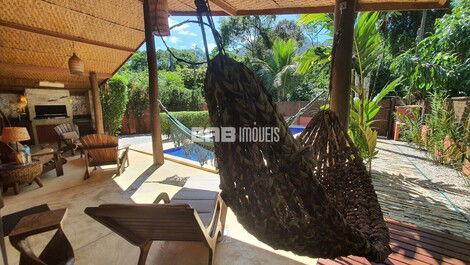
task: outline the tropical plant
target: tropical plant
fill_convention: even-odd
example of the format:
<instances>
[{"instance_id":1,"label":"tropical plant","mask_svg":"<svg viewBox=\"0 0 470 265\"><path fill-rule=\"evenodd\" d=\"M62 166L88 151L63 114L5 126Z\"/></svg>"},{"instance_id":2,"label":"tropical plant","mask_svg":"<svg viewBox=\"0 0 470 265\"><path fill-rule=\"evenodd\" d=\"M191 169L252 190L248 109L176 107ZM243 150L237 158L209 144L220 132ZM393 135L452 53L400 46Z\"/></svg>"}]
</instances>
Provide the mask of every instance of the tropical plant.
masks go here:
<instances>
[{"instance_id":1,"label":"tropical plant","mask_svg":"<svg viewBox=\"0 0 470 265\"><path fill-rule=\"evenodd\" d=\"M272 53L267 60L262 60L254 58L252 61L253 65L259 68L258 72L268 88L268 91L278 92L274 96L279 101L285 101L288 99L288 95L299 85L299 79L296 75L297 64L295 63L294 59L297 49L297 45L296 41L291 39L287 41L280 39L275 39L272 49Z\"/></svg>"},{"instance_id":2,"label":"tropical plant","mask_svg":"<svg viewBox=\"0 0 470 265\"><path fill-rule=\"evenodd\" d=\"M422 135L422 128L423 124L421 116L421 112L420 108L414 108L409 110L409 114L405 115L397 112L395 112L395 117L400 123L400 139L409 142L413 143L419 146L424 146L426 141L425 142L426 137Z\"/></svg>"},{"instance_id":3,"label":"tropical plant","mask_svg":"<svg viewBox=\"0 0 470 265\"><path fill-rule=\"evenodd\" d=\"M350 113L349 134L353 142L368 165L369 171L371 171L371 167L372 159L376 156L377 152L375 151L377 142L377 131L372 129L373 127L373 123L376 122L375 117L379 112L381 107L379 104L383 99L386 96L396 88L401 83L401 78L399 78L386 85L373 99L356 97L358 98L353 99L353 103L351 105Z\"/></svg>"},{"instance_id":4,"label":"tropical plant","mask_svg":"<svg viewBox=\"0 0 470 265\"><path fill-rule=\"evenodd\" d=\"M121 127L122 119L124 115L126 108L128 100L128 94L127 81L128 81L125 77L118 75L114 75L104 86L100 87L100 96L103 112L103 118L104 128L107 133L111 135L117 135Z\"/></svg>"},{"instance_id":5,"label":"tropical plant","mask_svg":"<svg viewBox=\"0 0 470 265\"><path fill-rule=\"evenodd\" d=\"M469 21L470 13L470 0L456 1L450 14L436 20L435 29L435 34L432 35L419 42L417 46L410 49L401 55L396 57L391 65L391 69L395 75L403 75L407 77L404 83L404 91L406 96L412 100L422 100L428 95L436 93L444 94L446 96L464 96L470 94L470 48L470 25Z\"/></svg>"}]
</instances>

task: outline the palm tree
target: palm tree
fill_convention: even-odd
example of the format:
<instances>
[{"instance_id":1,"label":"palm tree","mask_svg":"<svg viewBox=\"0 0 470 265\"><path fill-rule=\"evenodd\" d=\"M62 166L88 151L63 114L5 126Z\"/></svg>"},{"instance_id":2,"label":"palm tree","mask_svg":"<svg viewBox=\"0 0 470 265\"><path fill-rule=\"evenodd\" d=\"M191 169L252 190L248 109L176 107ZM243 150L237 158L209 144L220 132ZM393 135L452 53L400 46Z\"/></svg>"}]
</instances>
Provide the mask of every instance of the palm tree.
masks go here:
<instances>
[{"instance_id":1,"label":"palm tree","mask_svg":"<svg viewBox=\"0 0 470 265\"><path fill-rule=\"evenodd\" d=\"M297 68L297 64L294 60L297 50L297 42L292 39L285 41L281 39L276 39L273 44L271 55L267 60L252 59L252 64L258 67L258 72L264 81L265 84L273 96L277 96L277 101L286 101L288 98L288 94L293 91L298 84L299 83L296 72Z\"/></svg>"}]
</instances>

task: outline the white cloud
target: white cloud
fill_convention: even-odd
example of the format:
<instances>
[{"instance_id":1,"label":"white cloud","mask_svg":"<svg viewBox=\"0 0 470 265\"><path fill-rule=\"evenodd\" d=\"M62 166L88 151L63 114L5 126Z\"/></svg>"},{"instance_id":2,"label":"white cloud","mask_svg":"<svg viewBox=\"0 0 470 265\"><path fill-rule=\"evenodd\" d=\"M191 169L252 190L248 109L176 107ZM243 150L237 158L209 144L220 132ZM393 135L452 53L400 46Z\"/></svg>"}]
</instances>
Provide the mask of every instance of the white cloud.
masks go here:
<instances>
[{"instance_id":1,"label":"white cloud","mask_svg":"<svg viewBox=\"0 0 470 265\"><path fill-rule=\"evenodd\" d=\"M211 51L218 46L214 43L208 43L208 47L209 51Z\"/></svg>"},{"instance_id":2,"label":"white cloud","mask_svg":"<svg viewBox=\"0 0 470 265\"><path fill-rule=\"evenodd\" d=\"M199 47L197 43L195 41L191 46L192 49L195 49Z\"/></svg>"},{"instance_id":3,"label":"white cloud","mask_svg":"<svg viewBox=\"0 0 470 265\"><path fill-rule=\"evenodd\" d=\"M193 32L185 30L179 30L181 31L177 31L177 34L181 35L190 36L197 36L197 34Z\"/></svg>"},{"instance_id":4,"label":"white cloud","mask_svg":"<svg viewBox=\"0 0 470 265\"><path fill-rule=\"evenodd\" d=\"M170 17L168 19L169 25L170 27L178 23Z\"/></svg>"},{"instance_id":5,"label":"white cloud","mask_svg":"<svg viewBox=\"0 0 470 265\"><path fill-rule=\"evenodd\" d=\"M165 41L167 41L173 44L176 44L180 42L181 40L181 39L175 36L170 36L168 37L164 37Z\"/></svg>"}]
</instances>

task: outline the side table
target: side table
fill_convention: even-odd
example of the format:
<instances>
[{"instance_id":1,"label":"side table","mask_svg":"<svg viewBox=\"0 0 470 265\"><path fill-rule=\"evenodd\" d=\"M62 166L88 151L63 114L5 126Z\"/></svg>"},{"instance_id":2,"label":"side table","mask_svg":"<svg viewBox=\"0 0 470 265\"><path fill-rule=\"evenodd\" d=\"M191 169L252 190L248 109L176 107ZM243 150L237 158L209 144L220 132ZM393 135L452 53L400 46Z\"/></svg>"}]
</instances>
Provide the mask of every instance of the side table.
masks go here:
<instances>
[{"instance_id":1,"label":"side table","mask_svg":"<svg viewBox=\"0 0 470 265\"><path fill-rule=\"evenodd\" d=\"M0 165L0 181L3 187L4 193L9 187L13 187L15 194L19 194L21 184L28 184L34 181L42 188L43 185L39 178L40 174L42 173L43 167L42 163L38 160L33 160L31 163L23 165L13 164L14 163Z\"/></svg>"}]
</instances>

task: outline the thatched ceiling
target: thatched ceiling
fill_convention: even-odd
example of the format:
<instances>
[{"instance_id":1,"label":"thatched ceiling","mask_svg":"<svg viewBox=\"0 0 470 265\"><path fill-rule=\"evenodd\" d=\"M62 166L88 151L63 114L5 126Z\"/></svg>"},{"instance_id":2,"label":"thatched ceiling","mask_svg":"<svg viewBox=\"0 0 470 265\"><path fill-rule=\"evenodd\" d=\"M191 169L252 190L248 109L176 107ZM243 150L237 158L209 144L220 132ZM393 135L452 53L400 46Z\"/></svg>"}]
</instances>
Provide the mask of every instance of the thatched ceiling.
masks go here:
<instances>
[{"instance_id":1,"label":"thatched ceiling","mask_svg":"<svg viewBox=\"0 0 470 265\"><path fill-rule=\"evenodd\" d=\"M132 54L142 43L144 39L142 2L138 0L17 0L13 1L4 1L0 7L0 91L19 89L38 86L38 81L42 80L63 82L67 88L85 90L90 88L87 74L80 77L69 75L66 61L74 51L85 62L85 72L97 71L100 82L112 75ZM335 0L211 0L211 7L215 15L248 15L332 12ZM358 10L426 9L443 7L448 4L446 0L358 0ZM172 15L194 15L194 0L169 0L169 8Z\"/></svg>"}]
</instances>

